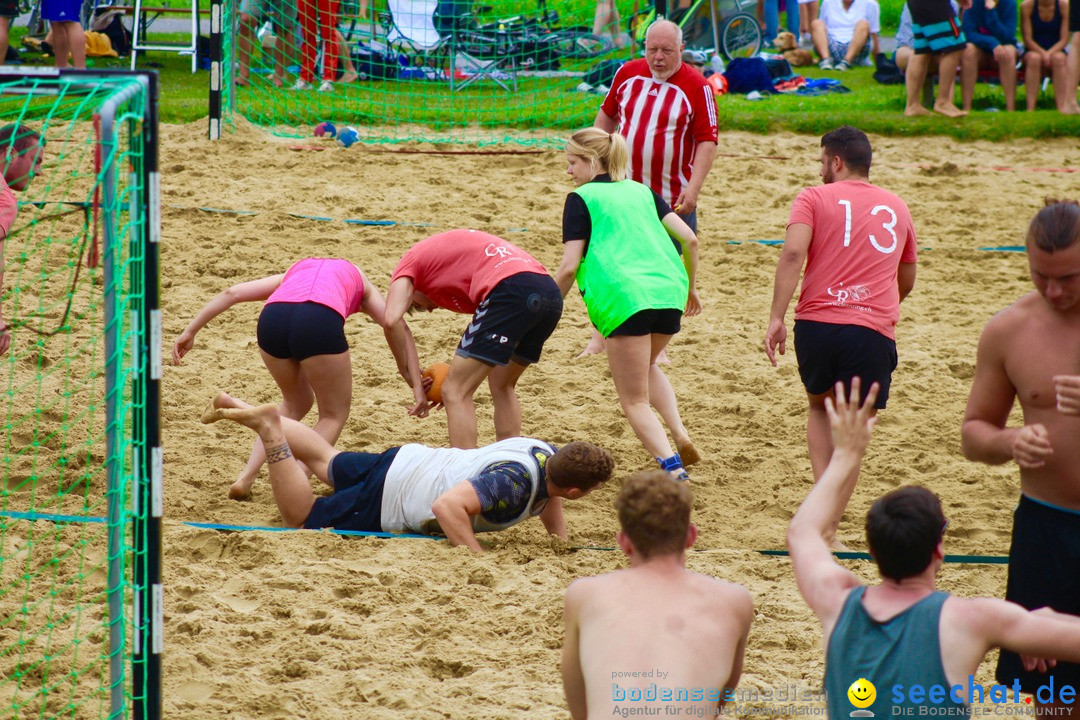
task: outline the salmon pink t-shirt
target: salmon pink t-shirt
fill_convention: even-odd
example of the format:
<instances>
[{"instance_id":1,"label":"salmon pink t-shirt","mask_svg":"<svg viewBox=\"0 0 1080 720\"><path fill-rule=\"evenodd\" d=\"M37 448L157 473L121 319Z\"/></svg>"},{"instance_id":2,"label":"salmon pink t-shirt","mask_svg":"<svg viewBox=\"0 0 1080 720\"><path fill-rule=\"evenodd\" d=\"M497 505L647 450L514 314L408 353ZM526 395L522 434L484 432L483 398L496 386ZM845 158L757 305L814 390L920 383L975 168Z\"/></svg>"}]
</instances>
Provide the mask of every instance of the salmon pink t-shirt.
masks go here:
<instances>
[{"instance_id":1,"label":"salmon pink t-shirt","mask_svg":"<svg viewBox=\"0 0 1080 720\"><path fill-rule=\"evenodd\" d=\"M416 244L403 255L392 275L392 281L402 277L411 278L415 289L423 293L438 307L471 315L497 284L508 277L521 273L548 274L547 270L540 262L524 251L499 237L476 230L458 229L434 235Z\"/></svg>"},{"instance_id":2,"label":"salmon pink t-shirt","mask_svg":"<svg viewBox=\"0 0 1080 720\"><path fill-rule=\"evenodd\" d=\"M363 276L357 267L345 259L309 258L297 262L288 269L280 286L271 295L265 303L292 303L313 302L329 307L345 318L359 311L364 292Z\"/></svg>"},{"instance_id":3,"label":"salmon pink t-shirt","mask_svg":"<svg viewBox=\"0 0 1080 720\"><path fill-rule=\"evenodd\" d=\"M9 233L17 215L17 200L14 193L4 180L0 175L0 241L4 241Z\"/></svg>"},{"instance_id":4,"label":"salmon pink t-shirt","mask_svg":"<svg viewBox=\"0 0 1080 720\"><path fill-rule=\"evenodd\" d=\"M899 318L898 264L916 262L916 238L909 210L904 202L894 194L861 180L846 180L808 188L796 197L787 224L804 223L813 228L800 295L795 312L796 319L836 324L860 325L874 330L891 339L895 339L895 326Z\"/></svg>"}]
</instances>

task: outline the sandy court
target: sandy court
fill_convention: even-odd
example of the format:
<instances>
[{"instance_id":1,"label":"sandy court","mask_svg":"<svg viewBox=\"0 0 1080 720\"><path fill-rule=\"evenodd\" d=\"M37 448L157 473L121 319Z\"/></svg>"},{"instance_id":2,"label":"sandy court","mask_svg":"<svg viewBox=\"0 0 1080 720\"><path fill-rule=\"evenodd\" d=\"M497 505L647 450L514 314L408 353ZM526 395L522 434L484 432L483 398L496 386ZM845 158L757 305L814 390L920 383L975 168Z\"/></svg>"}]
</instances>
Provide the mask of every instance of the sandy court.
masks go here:
<instances>
[{"instance_id":1,"label":"sandy court","mask_svg":"<svg viewBox=\"0 0 1080 720\"><path fill-rule=\"evenodd\" d=\"M276 388L259 360L254 334L259 304L237 306L204 328L182 366L165 368L164 388L166 608L165 713L197 720L224 718L566 718L558 672L562 593L573 578L622 566L613 546L615 483L568 507L569 544L548 538L536 520L482 539L492 551L481 556L431 540L373 540L318 533L220 532L185 526L184 521L281 526L263 471L249 503L225 497L247 455L253 435L230 423L202 426L197 416L218 387L256 403L277 401ZM781 239L791 201L800 188L818 182L818 137L725 134L700 203L702 316L689 320L671 345L669 375L704 461L694 471L695 520L702 531L690 567L748 585L756 606L742 688L819 690L823 667L818 627L796 591L788 561L754 552L782 548L786 523L811 484L805 441L805 399L792 350L773 369L762 352L778 248L746 240ZM396 259L412 243L441 230L468 226L495 233L525 248L554 270L561 255L561 208L570 184L562 152L489 156L401 154L361 146L289 151L296 144L245 126L212 144L201 124L163 127L162 156L164 353L202 303L232 283L278 273L303 256L339 256L356 262L384 291ZM920 250L918 279L898 327L899 369L840 538L862 550L861 521L871 499L900 483L924 483L941 495L950 524L946 546L949 553L1005 555L1019 480L1015 467L990 468L966 462L959 453L959 432L980 330L990 315L1031 288L1023 254L979 249L1021 244L1028 222L1046 196L1077 197L1080 174L1080 155L1075 139L964 144L944 138L872 138L876 156L870 179L904 197L914 215ZM575 292L540 364L526 373L520 386L525 432L558 443L587 438L613 450L619 476L653 464L621 415L604 357L573 359L589 334L583 305ZM445 415L419 420L406 416L409 389L397 376L381 331L361 315L346 324L353 362L355 400L339 448L379 450L405 442L446 443ZM410 319L423 364L449 360L467 318L442 311ZM942 588L964 594L1003 595L1006 568L1000 565L949 565L941 577ZM493 440L490 399L484 389L477 395L481 443ZM394 226L347 224L345 220L397 220ZM869 579L869 563L851 565Z\"/></svg>"}]
</instances>

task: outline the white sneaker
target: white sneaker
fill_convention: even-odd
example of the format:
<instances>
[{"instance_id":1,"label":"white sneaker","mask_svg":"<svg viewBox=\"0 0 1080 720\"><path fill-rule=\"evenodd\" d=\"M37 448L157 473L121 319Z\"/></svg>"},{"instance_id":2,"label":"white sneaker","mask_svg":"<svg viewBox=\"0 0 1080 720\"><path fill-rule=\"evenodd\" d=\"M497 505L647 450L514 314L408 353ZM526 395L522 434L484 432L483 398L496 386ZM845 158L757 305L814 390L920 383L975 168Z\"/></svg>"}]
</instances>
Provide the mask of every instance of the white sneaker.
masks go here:
<instances>
[{"instance_id":1,"label":"white sneaker","mask_svg":"<svg viewBox=\"0 0 1080 720\"><path fill-rule=\"evenodd\" d=\"M800 42L800 46L806 48L812 47L812 37L810 33L802 33Z\"/></svg>"},{"instance_id":2,"label":"white sneaker","mask_svg":"<svg viewBox=\"0 0 1080 720\"><path fill-rule=\"evenodd\" d=\"M288 89L296 91L309 90L313 86L306 82L301 79L297 79L297 81Z\"/></svg>"},{"instance_id":3,"label":"white sneaker","mask_svg":"<svg viewBox=\"0 0 1080 720\"><path fill-rule=\"evenodd\" d=\"M332 92L334 88L333 82L328 80L323 80L319 86L318 91L321 92Z\"/></svg>"},{"instance_id":4,"label":"white sneaker","mask_svg":"<svg viewBox=\"0 0 1080 720\"><path fill-rule=\"evenodd\" d=\"M823 58L818 64L819 69L824 70L831 70L835 69L835 67L831 59L832 58ZM846 67L843 69L847 69Z\"/></svg>"}]
</instances>

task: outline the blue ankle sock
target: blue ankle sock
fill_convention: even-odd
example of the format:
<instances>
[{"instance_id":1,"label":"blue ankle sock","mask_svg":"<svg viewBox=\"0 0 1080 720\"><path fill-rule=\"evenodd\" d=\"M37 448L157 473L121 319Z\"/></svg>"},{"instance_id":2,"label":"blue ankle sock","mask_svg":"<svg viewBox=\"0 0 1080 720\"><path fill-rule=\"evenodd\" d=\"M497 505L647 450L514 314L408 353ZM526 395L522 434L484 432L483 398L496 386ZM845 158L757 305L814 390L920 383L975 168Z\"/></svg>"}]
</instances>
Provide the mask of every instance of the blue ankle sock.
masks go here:
<instances>
[{"instance_id":1,"label":"blue ankle sock","mask_svg":"<svg viewBox=\"0 0 1080 720\"><path fill-rule=\"evenodd\" d=\"M666 459L656 458L660 466L661 470L668 472L677 472L675 480L681 482L689 481L690 477L684 467L680 455L677 453Z\"/></svg>"},{"instance_id":2,"label":"blue ankle sock","mask_svg":"<svg viewBox=\"0 0 1080 720\"><path fill-rule=\"evenodd\" d=\"M679 454L677 453L666 459L664 459L657 457L656 459L661 469L665 471L671 471L681 469L683 469L683 465L682 460Z\"/></svg>"}]
</instances>

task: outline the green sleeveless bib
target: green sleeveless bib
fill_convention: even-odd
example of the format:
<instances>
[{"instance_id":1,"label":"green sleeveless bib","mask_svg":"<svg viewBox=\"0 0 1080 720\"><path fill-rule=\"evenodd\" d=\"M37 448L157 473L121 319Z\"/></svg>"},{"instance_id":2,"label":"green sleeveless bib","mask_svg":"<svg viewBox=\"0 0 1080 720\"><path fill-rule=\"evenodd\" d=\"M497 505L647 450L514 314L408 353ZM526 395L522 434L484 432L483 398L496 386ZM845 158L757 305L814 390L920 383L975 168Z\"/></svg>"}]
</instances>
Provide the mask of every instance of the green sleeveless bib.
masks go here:
<instances>
[{"instance_id":1,"label":"green sleeveless bib","mask_svg":"<svg viewBox=\"0 0 1080 720\"><path fill-rule=\"evenodd\" d=\"M592 230L586 254L578 268L576 278L583 295L590 319L602 336L606 336L637 312L652 309L684 309L689 291L689 281L681 258L661 221L657 218L652 191L640 183L625 180L617 182L592 182L584 184L575 191L584 201L589 212Z\"/></svg>"}]
</instances>

